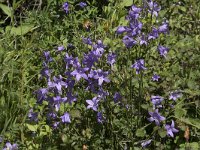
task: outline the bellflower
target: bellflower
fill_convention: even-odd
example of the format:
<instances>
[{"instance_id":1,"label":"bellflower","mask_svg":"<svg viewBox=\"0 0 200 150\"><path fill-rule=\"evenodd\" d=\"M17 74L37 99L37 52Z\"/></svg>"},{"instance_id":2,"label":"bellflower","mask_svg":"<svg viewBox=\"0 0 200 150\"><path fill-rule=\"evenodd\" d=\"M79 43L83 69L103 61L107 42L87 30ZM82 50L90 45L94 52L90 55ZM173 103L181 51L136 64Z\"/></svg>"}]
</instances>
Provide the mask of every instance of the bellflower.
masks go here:
<instances>
[{"instance_id":1,"label":"bellflower","mask_svg":"<svg viewBox=\"0 0 200 150\"><path fill-rule=\"evenodd\" d=\"M141 145L144 149L146 147L151 143L152 139L148 140L146 140L141 143Z\"/></svg>"},{"instance_id":2,"label":"bellflower","mask_svg":"<svg viewBox=\"0 0 200 150\"><path fill-rule=\"evenodd\" d=\"M61 93L62 93L62 86L67 86L67 84L63 81L62 80L62 76L60 75L57 79L54 75L53 80L55 81L51 82L49 79L48 83L48 87L51 88L55 88L56 90L56 92Z\"/></svg>"},{"instance_id":3,"label":"bellflower","mask_svg":"<svg viewBox=\"0 0 200 150\"><path fill-rule=\"evenodd\" d=\"M5 150L18 150L18 148L17 144L13 144L13 146L11 143L7 142L6 145L6 147L2 149Z\"/></svg>"},{"instance_id":4,"label":"bellflower","mask_svg":"<svg viewBox=\"0 0 200 150\"><path fill-rule=\"evenodd\" d=\"M33 112L33 109L30 109L28 115L28 116L31 122L32 121L36 121L34 122L38 121L38 116L37 112Z\"/></svg>"},{"instance_id":5,"label":"bellflower","mask_svg":"<svg viewBox=\"0 0 200 150\"><path fill-rule=\"evenodd\" d=\"M98 107L99 98L97 97L95 97L91 100L86 100L87 104L88 104L87 109L91 109L90 108L94 110L95 111L97 111Z\"/></svg>"},{"instance_id":6,"label":"bellflower","mask_svg":"<svg viewBox=\"0 0 200 150\"><path fill-rule=\"evenodd\" d=\"M78 5L82 8L86 7L88 5L84 2L80 2Z\"/></svg>"},{"instance_id":7,"label":"bellflower","mask_svg":"<svg viewBox=\"0 0 200 150\"><path fill-rule=\"evenodd\" d=\"M66 48L63 46L58 46L57 51L58 52L62 51Z\"/></svg>"},{"instance_id":8,"label":"bellflower","mask_svg":"<svg viewBox=\"0 0 200 150\"><path fill-rule=\"evenodd\" d=\"M95 76L94 74L93 78L98 80L98 85L101 86L103 82L107 82L106 83L110 82L110 81L107 76L108 76L108 72L104 72L100 69L98 69L97 71L96 69Z\"/></svg>"},{"instance_id":9,"label":"bellflower","mask_svg":"<svg viewBox=\"0 0 200 150\"><path fill-rule=\"evenodd\" d=\"M63 116L59 117L61 118L63 123L70 123L71 122L69 113L65 112Z\"/></svg>"},{"instance_id":10,"label":"bellflower","mask_svg":"<svg viewBox=\"0 0 200 150\"><path fill-rule=\"evenodd\" d=\"M82 39L83 43L88 45L92 45L92 41L91 38L85 38L83 37Z\"/></svg>"},{"instance_id":11,"label":"bellflower","mask_svg":"<svg viewBox=\"0 0 200 150\"><path fill-rule=\"evenodd\" d=\"M158 112L158 109L157 109L153 112L149 112L149 113L151 117L147 119L151 122L155 121L156 125L158 125L159 126L161 121L165 120L165 117L161 116Z\"/></svg>"},{"instance_id":12,"label":"bellflower","mask_svg":"<svg viewBox=\"0 0 200 150\"><path fill-rule=\"evenodd\" d=\"M136 41L132 38L126 35L125 37L124 35L122 42L123 40L123 42L127 48L131 48L133 46L138 42Z\"/></svg>"},{"instance_id":13,"label":"bellflower","mask_svg":"<svg viewBox=\"0 0 200 150\"><path fill-rule=\"evenodd\" d=\"M158 29L157 29L153 27L152 31L148 36L148 40L154 39L158 38L159 34L158 33Z\"/></svg>"},{"instance_id":14,"label":"bellflower","mask_svg":"<svg viewBox=\"0 0 200 150\"><path fill-rule=\"evenodd\" d=\"M156 105L160 105L161 103L164 99L163 97L159 96L151 96L151 98L152 104L156 106Z\"/></svg>"},{"instance_id":15,"label":"bellflower","mask_svg":"<svg viewBox=\"0 0 200 150\"><path fill-rule=\"evenodd\" d=\"M135 68L136 70L136 74L139 74L141 70L146 70L146 68L144 66L144 60L142 59L140 59L136 61L131 67L131 68Z\"/></svg>"},{"instance_id":16,"label":"bellflower","mask_svg":"<svg viewBox=\"0 0 200 150\"><path fill-rule=\"evenodd\" d=\"M50 52L48 51L44 51L44 54L46 62L48 63L52 61L53 61L53 60L50 55Z\"/></svg>"},{"instance_id":17,"label":"bellflower","mask_svg":"<svg viewBox=\"0 0 200 150\"><path fill-rule=\"evenodd\" d=\"M164 22L158 29L159 33L164 33L164 34L168 33L168 23Z\"/></svg>"},{"instance_id":18,"label":"bellflower","mask_svg":"<svg viewBox=\"0 0 200 150\"><path fill-rule=\"evenodd\" d=\"M48 93L48 89L44 88L40 88L42 89L37 90L35 93L37 97L37 102L39 103L43 103L41 102L47 98L46 95Z\"/></svg>"},{"instance_id":19,"label":"bellflower","mask_svg":"<svg viewBox=\"0 0 200 150\"><path fill-rule=\"evenodd\" d=\"M148 44L146 40L146 38L144 34L142 34L142 35L139 39L140 46L141 45L147 45Z\"/></svg>"},{"instance_id":20,"label":"bellflower","mask_svg":"<svg viewBox=\"0 0 200 150\"><path fill-rule=\"evenodd\" d=\"M87 81L88 78L85 72L89 70L89 68L78 68L76 69L72 72L71 73L72 76L75 76L77 81L78 81L82 78L86 79Z\"/></svg>"},{"instance_id":21,"label":"bellflower","mask_svg":"<svg viewBox=\"0 0 200 150\"><path fill-rule=\"evenodd\" d=\"M77 100L76 96L72 95L72 93L71 92L67 92L67 101L70 105L71 104L76 101L77 101Z\"/></svg>"},{"instance_id":22,"label":"bellflower","mask_svg":"<svg viewBox=\"0 0 200 150\"><path fill-rule=\"evenodd\" d=\"M169 48L159 45L158 48L158 52L159 50L160 55L166 57L167 52L168 54Z\"/></svg>"},{"instance_id":23,"label":"bellflower","mask_svg":"<svg viewBox=\"0 0 200 150\"><path fill-rule=\"evenodd\" d=\"M167 125L169 124L165 125L165 129L167 130L167 135L173 137L174 137L174 133L176 133L180 131L178 130L174 127L175 125L174 126L174 122L173 119L171 125Z\"/></svg>"},{"instance_id":24,"label":"bellflower","mask_svg":"<svg viewBox=\"0 0 200 150\"><path fill-rule=\"evenodd\" d=\"M69 11L69 4L66 2L65 2L62 7L63 7L64 11L65 9L66 15Z\"/></svg>"},{"instance_id":25,"label":"bellflower","mask_svg":"<svg viewBox=\"0 0 200 150\"><path fill-rule=\"evenodd\" d=\"M157 17L158 16L158 12L162 9L161 8L156 2L150 1L149 3L148 1L149 11L152 15Z\"/></svg>"},{"instance_id":26,"label":"bellflower","mask_svg":"<svg viewBox=\"0 0 200 150\"><path fill-rule=\"evenodd\" d=\"M97 122L102 124L104 120L103 116L101 112L98 112L97 115Z\"/></svg>"},{"instance_id":27,"label":"bellflower","mask_svg":"<svg viewBox=\"0 0 200 150\"><path fill-rule=\"evenodd\" d=\"M119 26L116 31L117 34L121 34L125 32L126 32L126 28L123 26Z\"/></svg>"},{"instance_id":28,"label":"bellflower","mask_svg":"<svg viewBox=\"0 0 200 150\"><path fill-rule=\"evenodd\" d=\"M152 77L153 82L154 81L158 81L160 78L160 76L156 74L155 73Z\"/></svg>"},{"instance_id":29,"label":"bellflower","mask_svg":"<svg viewBox=\"0 0 200 150\"><path fill-rule=\"evenodd\" d=\"M107 63L111 65L112 66L116 61L116 54L114 53L109 53L107 57Z\"/></svg>"},{"instance_id":30,"label":"bellflower","mask_svg":"<svg viewBox=\"0 0 200 150\"><path fill-rule=\"evenodd\" d=\"M117 103L120 99L121 101L122 97L119 92L117 92L115 93L113 99L114 97L114 102Z\"/></svg>"},{"instance_id":31,"label":"bellflower","mask_svg":"<svg viewBox=\"0 0 200 150\"><path fill-rule=\"evenodd\" d=\"M171 100L175 100L174 101L182 96L182 94L178 91L173 91L175 92L171 92L170 95L169 99Z\"/></svg>"}]
</instances>

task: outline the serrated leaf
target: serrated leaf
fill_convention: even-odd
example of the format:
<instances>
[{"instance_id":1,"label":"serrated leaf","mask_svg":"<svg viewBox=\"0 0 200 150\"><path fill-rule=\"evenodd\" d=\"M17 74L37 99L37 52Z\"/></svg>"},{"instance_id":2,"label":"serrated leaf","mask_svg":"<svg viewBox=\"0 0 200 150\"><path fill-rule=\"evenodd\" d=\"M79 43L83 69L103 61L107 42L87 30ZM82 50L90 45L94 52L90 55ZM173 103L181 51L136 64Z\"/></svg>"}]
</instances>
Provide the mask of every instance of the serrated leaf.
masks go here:
<instances>
[{"instance_id":1,"label":"serrated leaf","mask_svg":"<svg viewBox=\"0 0 200 150\"><path fill-rule=\"evenodd\" d=\"M4 13L10 17L11 17L11 13L12 15L11 10L8 6L7 6L3 4L0 4L0 8L2 9Z\"/></svg>"},{"instance_id":2,"label":"serrated leaf","mask_svg":"<svg viewBox=\"0 0 200 150\"><path fill-rule=\"evenodd\" d=\"M12 27L8 26L6 27L6 31L9 31L11 34L16 35L24 35L31 31L32 31L37 28L33 26L35 25L31 24L25 24L27 25L23 25L16 27Z\"/></svg>"}]
</instances>

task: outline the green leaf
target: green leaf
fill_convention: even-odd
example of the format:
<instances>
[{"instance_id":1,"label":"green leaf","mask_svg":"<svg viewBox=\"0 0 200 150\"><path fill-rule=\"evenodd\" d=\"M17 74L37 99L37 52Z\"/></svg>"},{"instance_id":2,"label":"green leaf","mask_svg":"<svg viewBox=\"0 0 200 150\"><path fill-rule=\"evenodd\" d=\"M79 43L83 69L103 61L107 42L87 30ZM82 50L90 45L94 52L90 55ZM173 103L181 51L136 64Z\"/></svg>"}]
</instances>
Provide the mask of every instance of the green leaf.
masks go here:
<instances>
[{"instance_id":1,"label":"green leaf","mask_svg":"<svg viewBox=\"0 0 200 150\"><path fill-rule=\"evenodd\" d=\"M34 25L32 24L25 24L27 25L23 25L16 27L12 27L8 26L6 27L6 31L10 31L11 34L16 35L24 35L31 31L32 31L38 27L34 27Z\"/></svg>"},{"instance_id":2,"label":"green leaf","mask_svg":"<svg viewBox=\"0 0 200 150\"><path fill-rule=\"evenodd\" d=\"M174 114L175 112L175 116L178 118L184 117L186 115L187 111L183 108L176 108Z\"/></svg>"},{"instance_id":3,"label":"green leaf","mask_svg":"<svg viewBox=\"0 0 200 150\"><path fill-rule=\"evenodd\" d=\"M36 125L26 124L26 125L30 131L36 132L38 127L38 125Z\"/></svg>"},{"instance_id":4,"label":"green leaf","mask_svg":"<svg viewBox=\"0 0 200 150\"><path fill-rule=\"evenodd\" d=\"M158 129L158 133L162 139L163 138L166 136L166 130L162 129L160 129L159 131Z\"/></svg>"},{"instance_id":5,"label":"green leaf","mask_svg":"<svg viewBox=\"0 0 200 150\"><path fill-rule=\"evenodd\" d=\"M122 0L124 1L120 4L124 7L125 6L129 6L133 5L133 0Z\"/></svg>"},{"instance_id":6,"label":"green leaf","mask_svg":"<svg viewBox=\"0 0 200 150\"><path fill-rule=\"evenodd\" d=\"M2 9L4 13L10 17L11 17L11 13L12 15L11 10L8 6L7 6L3 4L0 4L0 8Z\"/></svg>"},{"instance_id":7,"label":"green leaf","mask_svg":"<svg viewBox=\"0 0 200 150\"><path fill-rule=\"evenodd\" d=\"M144 137L146 134L146 132L144 128L139 128L141 129L137 129L136 134L137 137Z\"/></svg>"}]
</instances>

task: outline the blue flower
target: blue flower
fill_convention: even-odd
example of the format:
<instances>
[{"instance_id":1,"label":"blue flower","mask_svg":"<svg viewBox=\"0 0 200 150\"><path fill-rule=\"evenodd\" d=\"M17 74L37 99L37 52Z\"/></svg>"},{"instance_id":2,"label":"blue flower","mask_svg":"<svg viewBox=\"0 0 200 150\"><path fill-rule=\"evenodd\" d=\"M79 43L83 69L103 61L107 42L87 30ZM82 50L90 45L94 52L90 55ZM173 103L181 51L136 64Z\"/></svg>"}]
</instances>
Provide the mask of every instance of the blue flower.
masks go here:
<instances>
[{"instance_id":1,"label":"blue flower","mask_svg":"<svg viewBox=\"0 0 200 150\"><path fill-rule=\"evenodd\" d=\"M148 140L146 140L141 143L141 145L144 149L146 147L151 143L152 139Z\"/></svg>"},{"instance_id":2,"label":"blue flower","mask_svg":"<svg viewBox=\"0 0 200 150\"><path fill-rule=\"evenodd\" d=\"M71 122L69 113L65 112L63 116L59 117L61 118L63 123L70 123Z\"/></svg>"},{"instance_id":3,"label":"blue flower","mask_svg":"<svg viewBox=\"0 0 200 150\"><path fill-rule=\"evenodd\" d=\"M66 1L63 5L63 8L67 14L69 11L69 5Z\"/></svg>"},{"instance_id":4,"label":"blue flower","mask_svg":"<svg viewBox=\"0 0 200 150\"><path fill-rule=\"evenodd\" d=\"M159 50L160 55L166 57L167 52L168 54L169 48L159 45L158 48L158 52Z\"/></svg>"},{"instance_id":5,"label":"blue flower","mask_svg":"<svg viewBox=\"0 0 200 150\"><path fill-rule=\"evenodd\" d=\"M139 74L141 70L146 70L146 68L144 66L144 60L142 59L140 59L136 61L131 67L131 68L135 68L136 70L136 74Z\"/></svg>"},{"instance_id":6,"label":"blue flower","mask_svg":"<svg viewBox=\"0 0 200 150\"><path fill-rule=\"evenodd\" d=\"M86 7L88 5L84 2L80 2L78 5L82 8Z\"/></svg>"},{"instance_id":7,"label":"blue flower","mask_svg":"<svg viewBox=\"0 0 200 150\"><path fill-rule=\"evenodd\" d=\"M160 76L156 74L155 73L152 77L153 82L154 81L158 81L159 78L160 80Z\"/></svg>"},{"instance_id":8,"label":"blue flower","mask_svg":"<svg viewBox=\"0 0 200 150\"><path fill-rule=\"evenodd\" d=\"M167 135L173 137L174 137L174 134L172 133L176 133L180 131L176 129L175 129L174 125L175 127L174 122L173 119L171 125L167 125L169 124L165 125L165 129L167 130Z\"/></svg>"},{"instance_id":9,"label":"blue flower","mask_svg":"<svg viewBox=\"0 0 200 150\"><path fill-rule=\"evenodd\" d=\"M151 122L155 121L156 125L158 125L159 126L161 121L165 120L165 117L161 116L158 112L158 110L157 108L154 112L150 112L148 113L152 116L151 117L147 119Z\"/></svg>"},{"instance_id":10,"label":"blue flower","mask_svg":"<svg viewBox=\"0 0 200 150\"><path fill-rule=\"evenodd\" d=\"M137 43L137 41L130 37L126 35L125 37L124 35L122 42L123 40L123 42L127 48L131 48L133 46Z\"/></svg>"},{"instance_id":11,"label":"blue flower","mask_svg":"<svg viewBox=\"0 0 200 150\"><path fill-rule=\"evenodd\" d=\"M18 148L17 144L13 144L13 146L11 143L7 142L6 145L6 147L2 150L18 150Z\"/></svg>"},{"instance_id":12,"label":"blue flower","mask_svg":"<svg viewBox=\"0 0 200 150\"><path fill-rule=\"evenodd\" d=\"M97 97L95 97L91 100L86 100L87 104L88 104L87 109L91 109L90 108L94 110L95 111L97 111L98 107L99 98Z\"/></svg>"},{"instance_id":13,"label":"blue flower","mask_svg":"<svg viewBox=\"0 0 200 150\"><path fill-rule=\"evenodd\" d=\"M169 99L171 100L175 100L174 101L182 96L181 92L179 91L173 91L175 92L171 92L170 95Z\"/></svg>"}]
</instances>

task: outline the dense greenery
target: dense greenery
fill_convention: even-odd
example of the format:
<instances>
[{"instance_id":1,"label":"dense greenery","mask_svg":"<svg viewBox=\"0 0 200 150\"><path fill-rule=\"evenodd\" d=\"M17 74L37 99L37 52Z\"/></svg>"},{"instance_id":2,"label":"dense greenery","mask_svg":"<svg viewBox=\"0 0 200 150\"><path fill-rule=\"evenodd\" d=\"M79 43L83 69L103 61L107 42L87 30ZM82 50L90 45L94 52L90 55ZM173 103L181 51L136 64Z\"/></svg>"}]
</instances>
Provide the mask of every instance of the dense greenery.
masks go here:
<instances>
[{"instance_id":1,"label":"dense greenery","mask_svg":"<svg viewBox=\"0 0 200 150\"><path fill-rule=\"evenodd\" d=\"M0 126L0 148L32 150L33 149L52 150L81 149L85 150L90 149L122 149L126 150L149 149L164 149L196 150L200 149L200 43L200 0L172 0L168 1L158 0L151 1L143 0L86 0L82 1L76 0L25 0L0 0Z\"/></svg>"}]
</instances>

